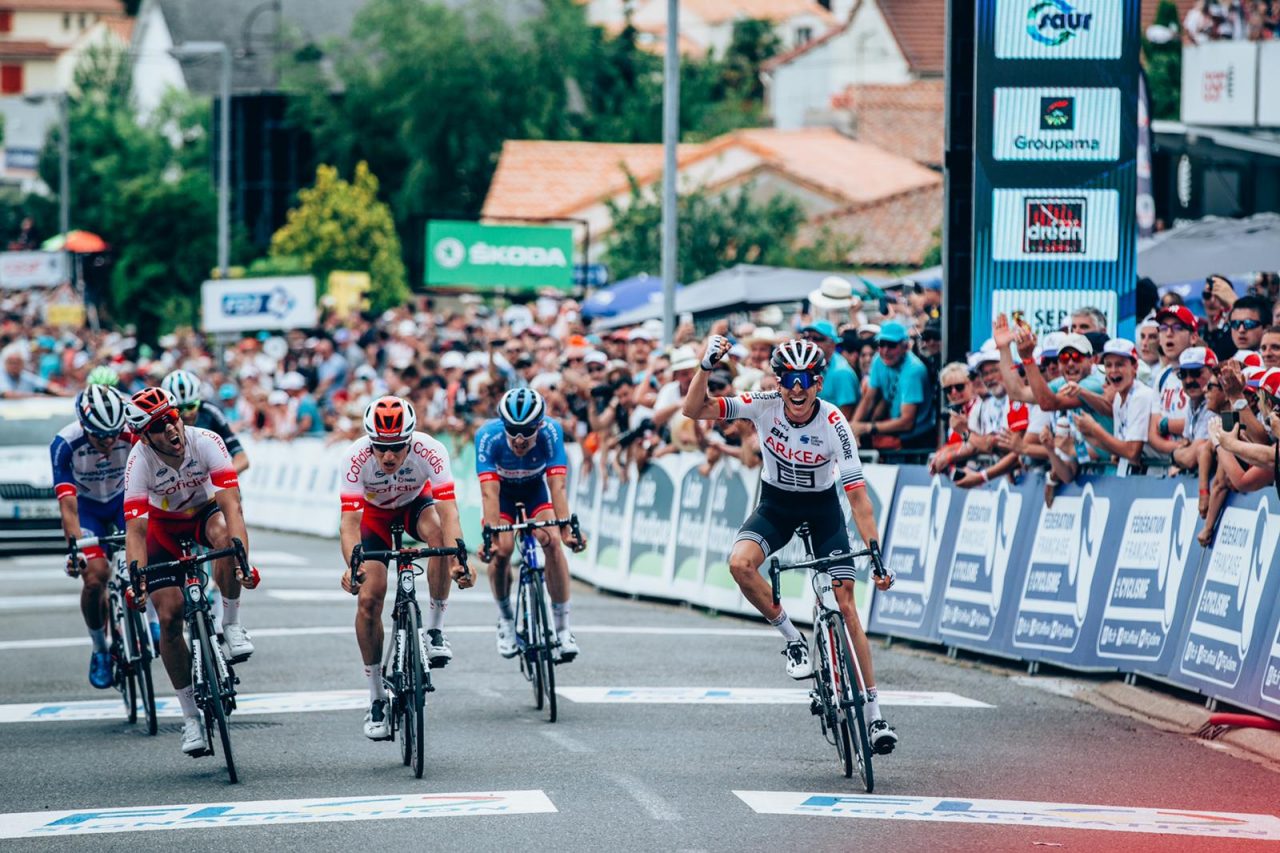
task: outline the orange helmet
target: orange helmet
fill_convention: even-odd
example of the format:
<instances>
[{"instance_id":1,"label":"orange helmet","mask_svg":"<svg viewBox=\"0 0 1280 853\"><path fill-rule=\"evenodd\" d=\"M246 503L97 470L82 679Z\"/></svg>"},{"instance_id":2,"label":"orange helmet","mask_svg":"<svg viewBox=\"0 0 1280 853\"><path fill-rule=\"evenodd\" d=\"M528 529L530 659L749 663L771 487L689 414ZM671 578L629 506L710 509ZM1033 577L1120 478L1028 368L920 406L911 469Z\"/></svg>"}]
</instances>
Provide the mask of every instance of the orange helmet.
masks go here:
<instances>
[{"instance_id":1,"label":"orange helmet","mask_svg":"<svg viewBox=\"0 0 1280 853\"><path fill-rule=\"evenodd\" d=\"M364 426L366 434L373 443L396 443L408 440L416 428L416 413L411 403L396 396L384 396L370 403L364 415Z\"/></svg>"},{"instance_id":2,"label":"orange helmet","mask_svg":"<svg viewBox=\"0 0 1280 853\"><path fill-rule=\"evenodd\" d=\"M170 415L177 417L177 412L172 395L161 387L149 387L135 393L125 406L125 419L130 429L139 436L144 433L156 422Z\"/></svg>"}]
</instances>

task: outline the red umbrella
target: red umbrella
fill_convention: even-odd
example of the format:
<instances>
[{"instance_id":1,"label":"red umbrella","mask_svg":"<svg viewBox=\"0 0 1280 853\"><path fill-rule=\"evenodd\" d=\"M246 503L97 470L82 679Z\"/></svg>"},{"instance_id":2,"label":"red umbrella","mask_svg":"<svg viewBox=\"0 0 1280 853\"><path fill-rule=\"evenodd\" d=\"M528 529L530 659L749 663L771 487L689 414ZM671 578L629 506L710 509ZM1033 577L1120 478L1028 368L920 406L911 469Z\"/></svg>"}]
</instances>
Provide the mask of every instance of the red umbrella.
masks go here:
<instances>
[{"instance_id":1,"label":"red umbrella","mask_svg":"<svg viewBox=\"0 0 1280 853\"><path fill-rule=\"evenodd\" d=\"M87 254L105 252L109 247L101 237L91 232L80 230L73 230L65 235L58 235L44 242L41 247L47 251L67 251L79 254Z\"/></svg>"}]
</instances>

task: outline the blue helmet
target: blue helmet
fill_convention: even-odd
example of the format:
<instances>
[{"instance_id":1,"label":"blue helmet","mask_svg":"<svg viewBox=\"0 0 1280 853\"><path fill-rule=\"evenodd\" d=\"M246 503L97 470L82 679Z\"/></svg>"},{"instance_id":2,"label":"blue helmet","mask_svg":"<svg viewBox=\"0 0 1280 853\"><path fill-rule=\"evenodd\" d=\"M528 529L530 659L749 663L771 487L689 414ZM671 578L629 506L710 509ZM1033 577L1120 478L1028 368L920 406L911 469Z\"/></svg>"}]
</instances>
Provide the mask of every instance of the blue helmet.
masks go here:
<instances>
[{"instance_id":1,"label":"blue helmet","mask_svg":"<svg viewBox=\"0 0 1280 853\"><path fill-rule=\"evenodd\" d=\"M504 424L509 429L514 428L526 430L537 426L541 421L545 412L545 402L538 392L528 388L518 388L505 392L498 405L498 413Z\"/></svg>"}]
</instances>

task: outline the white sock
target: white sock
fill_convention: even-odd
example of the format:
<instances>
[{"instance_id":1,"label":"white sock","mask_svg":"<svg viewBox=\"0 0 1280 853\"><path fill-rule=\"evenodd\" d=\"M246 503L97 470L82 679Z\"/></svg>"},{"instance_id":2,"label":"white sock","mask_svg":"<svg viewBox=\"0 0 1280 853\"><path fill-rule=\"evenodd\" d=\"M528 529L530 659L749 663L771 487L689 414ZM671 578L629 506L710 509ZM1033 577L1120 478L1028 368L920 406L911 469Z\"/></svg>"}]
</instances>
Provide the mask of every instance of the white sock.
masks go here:
<instances>
[{"instance_id":1,"label":"white sock","mask_svg":"<svg viewBox=\"0 0 1280 853\"><path fill-rule=\"evenodd\" d=\"M448 603L447 599L441 599L431 598L430 603L427 630L442 630L443 626L444 618Z\"/></svg>"},{"instance_id":2,"label":"white sock","mask_svg":"<svg viewBox=\"0 0 1280 853\"><path fill-rule=\"evenodd\" d=\"M198 718L199 714L194 697L194 691L193 686L189 686L177 690L176 694L181 706L184 717L193 718Z\"/></svg>"},{"instance_id":3,"label":"white sock","mask_svg":"<svg viewBox=\"0 0 1280 853\"><path fill-rule=\"evenodd\" d=\"M368 681L371 702L386 698L386 694L381 673L381 661L364 666L364 672L365 676Z\"/></svg>"},{"instance_id":4,"label":"white sock","mask_svg":"<svg viewBox=\"0 0 1280 853\"><path fill-rule=\"evenodd\" d=\"M569 624L570 603L568 601L561 603L552 602L553 620L556 632L559 633L568 630Z\"/></svg>"},{"instance_id":5,"label":"white sock","mask_svg":"<svg viewBox=\"0 0 1280 853\"><path fill-rule=\"evenodd\" d=\"M865 692L866 703L868 717L872 721L883 718L878 703L878 692L876 686L869 686Z\"/></svg>"},{"instance_id":6,"label":"white sock","mask_svg":"<svg viewBox=\"0 0 1280 853\"><path fill-rule=\"evenodd\" d=\"M92 642L94 652L103 653L109 651L109 647L104 628L94 629L88 629Z\"/></svg>"},{"instance_id":7,"label":"white sock","mask_svg":"<svg viewBox=\"0 0 1280 853\"><path fill-rule=\"evenodd\" d=\"M224 594L222 597L222 620L224 627L228 625L238 624L238 618L240 601L238 598L232 599Z\"/></svg>"},{"instance_id":8,"label":"white sock","mask_svg":"<svg viewBox=\"0 0 1280 853\"><path fill-rule=\"evenodd\" d=\"M778 616L774 619L768 621L770 625L778 629L782 634L788 643L796 641L802 640L802 636L792 622L784 609L780 609Z\"/></svg>"}]
</instances>

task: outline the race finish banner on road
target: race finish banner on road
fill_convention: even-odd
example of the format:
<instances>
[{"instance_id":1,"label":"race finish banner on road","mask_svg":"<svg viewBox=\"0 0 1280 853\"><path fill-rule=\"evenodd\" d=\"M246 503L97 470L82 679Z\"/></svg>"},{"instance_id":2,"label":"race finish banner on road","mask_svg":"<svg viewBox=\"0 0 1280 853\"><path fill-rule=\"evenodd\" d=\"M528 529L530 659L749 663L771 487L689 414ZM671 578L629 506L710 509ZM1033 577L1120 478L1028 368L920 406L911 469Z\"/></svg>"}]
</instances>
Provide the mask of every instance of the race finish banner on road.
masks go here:
<instances>
[{"instance_id":1,"label":"race finish banner on road","mask_svg":"<svg viewBox=\"0 0 1280 853\"><path fill-rule=\"evenodd\" d=\"M1134 327L1138 95L1139 0L976 0L973 237L974 256L972 350L988 337L993 314L1020 311L1038 335L1060 327L1073 309L1090 304L1105 313L1112 334L1133 337Z\"/></svg>"},{"instance_id":2,"label":"race finish banner on road","mask_svg":"<svg viewBox=\"0 0 1280 853\"><path fill-rule=\"evenodd\" d=\"M487 289L497 288L527 290L548 287L568 289L574 285L573 230L567 227L492 225L463 221L431 220L427 226L425 285L456 285Z\"/></svg>"},{"instance_id":3,"label":"race finish banner on road","mask_svg":"<svg viewBox=\"0 0 1280 853\"><path fill-rule=\"evenodd\" d=\"M316 283L311 276L294 276L215 280L204 281L201 291L201 330L208 333L238 332L264 330L284 330L315 327L317 320Z\"/></svg>"}]
</instances>

